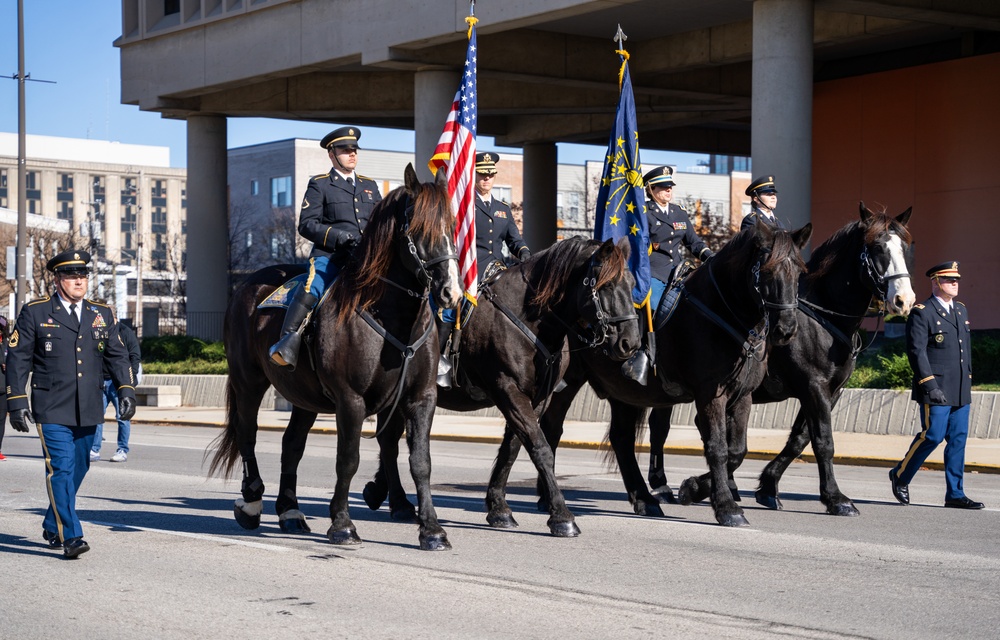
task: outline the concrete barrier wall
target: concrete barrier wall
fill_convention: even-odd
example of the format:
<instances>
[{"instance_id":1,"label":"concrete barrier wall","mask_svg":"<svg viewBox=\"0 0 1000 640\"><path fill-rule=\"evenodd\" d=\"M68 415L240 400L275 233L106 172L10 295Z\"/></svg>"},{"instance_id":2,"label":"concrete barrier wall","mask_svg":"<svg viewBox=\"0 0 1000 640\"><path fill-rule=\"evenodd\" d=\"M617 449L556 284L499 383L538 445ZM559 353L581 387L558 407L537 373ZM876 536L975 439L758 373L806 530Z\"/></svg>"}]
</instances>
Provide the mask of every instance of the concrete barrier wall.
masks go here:
<instances>
[{"instance_id":1,"label":"concrete barrier wall","mask_svg":"<svg viewBox=\"0 0 1000 640\"><path fill-rule=\"evenodd\" d=\"M909 399L910 393L888 390L846 389L832 416L834 431L894 435L913 435L920 431L916 404ZM182 394L182 404L186 406L225 406L226 375L157 375L144 375L143 385L180 385ZM970 437L1000 439L1000 392L973 392L970 423ZM799 409L798 400L789 400L785 402L753 406L749 428L789 429ZM592 422L608 422L610 418L609 404L596 396L588 385L578 396L569 410L568 420ZM672 422L679 425L694 425L695 412L692 403L675 406ZM262 408L273 409L276 393L270 387L262 402ZM494 407L470 413L475 416L500 416ZM437 409L442 413L456 413L443 409Z\"/></svg>"}]
</instances>

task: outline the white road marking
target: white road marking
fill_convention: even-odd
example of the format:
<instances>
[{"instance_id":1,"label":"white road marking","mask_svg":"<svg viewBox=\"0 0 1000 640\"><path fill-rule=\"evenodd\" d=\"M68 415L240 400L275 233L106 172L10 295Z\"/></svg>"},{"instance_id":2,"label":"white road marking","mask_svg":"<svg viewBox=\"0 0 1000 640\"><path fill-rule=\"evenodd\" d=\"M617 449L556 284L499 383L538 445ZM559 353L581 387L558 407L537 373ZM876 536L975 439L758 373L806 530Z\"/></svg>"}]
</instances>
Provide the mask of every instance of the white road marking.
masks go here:
<instances>
[{"instance_id":1,"label":"white road marking","mask_svg":"<svg viewBox=\"0 0 1000 640\"><path fill-rule=\"evenodd\" d=\"M280 552L291 551L291 548L282 546L218 536L176 531L118 523L105 522L101 521L85 521L89 524L113 528L119 528L143 531L196 539L225 544L232 544L261 549Z\"/></svg>"}]
</instances>

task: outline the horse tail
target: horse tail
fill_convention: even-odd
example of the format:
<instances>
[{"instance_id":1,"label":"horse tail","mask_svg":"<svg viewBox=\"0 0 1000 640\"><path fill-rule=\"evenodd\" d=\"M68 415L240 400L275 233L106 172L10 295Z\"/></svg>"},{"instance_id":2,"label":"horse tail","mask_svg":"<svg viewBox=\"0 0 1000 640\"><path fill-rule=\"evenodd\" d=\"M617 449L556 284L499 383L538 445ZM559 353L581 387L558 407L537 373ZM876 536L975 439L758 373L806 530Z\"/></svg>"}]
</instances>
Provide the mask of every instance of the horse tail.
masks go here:
<instances>
[{"instance_id":1,"label":"horse tail","mask_svg":"<svg viewBox=\"0 0 1000 640\"><path fill-rule=\"evenodd\" d=\"M612 472L617 471L619 467L616 454L611 441L611 434L612 424L610 422L600 445L600 449L603 453L602 457L602 461L607 471ZM633 430L633 438L632 449L634 452L644 438L646 431L646 423L648 415L648 410L639 410Z\"/></svg>"},{"instance_id":2,"label":"horse tail","mask_svg":"<svg viewBox=\"0 0 1000 640\"><path fill-rule=\"evenodd\" d=\"M227 479L231 478L233 470L241 456L237 440L237 435L241 419L239 413L236 390L231 377L227 377L226 392L226 424L223 431L214 439L209 448L215 451L209 467L208 475L212 476L218 474Z\"/></svg>"}]
</instances>

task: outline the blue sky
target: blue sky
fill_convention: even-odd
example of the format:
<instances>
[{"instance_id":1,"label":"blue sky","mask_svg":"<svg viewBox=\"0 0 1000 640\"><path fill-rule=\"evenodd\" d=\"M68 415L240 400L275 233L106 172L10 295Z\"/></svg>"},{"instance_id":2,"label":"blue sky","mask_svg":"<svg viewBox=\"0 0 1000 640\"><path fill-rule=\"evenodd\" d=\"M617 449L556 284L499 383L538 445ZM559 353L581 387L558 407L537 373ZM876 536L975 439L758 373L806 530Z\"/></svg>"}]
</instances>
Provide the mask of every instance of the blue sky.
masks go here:
<instances>
[{"instance_id":1,"label":"blue sky","mask_svg":"<svg viewBox=\"0 0 1000 640\"><path fill-rule=\"evenodd\" d=\"M57 83L26 82L26 129L29 134L118 141L122 143L169 146L172 167L186 166L186 127L183 121L163 119L158 114L140 111L137 107L120 104L120 78L119 51L112 44L121 32L121 6L119 0L25 0L25 72L33 78ZM228 145L235 147L294 137L319 139L334 127L329 124L267 119L233 119L228 122ZM18 68L17 45L17 0L0 0L0 75L14 75ZM411 131L365 128L366 148L412 151L415 137ZM16 133L18 125L17 81L0 77L0 131ZM645 165L674 164L683 170L708 156L688 153L655 152L643 149L642 158ZM594 146L559 144L559 162L581 164L588 160L602 160L603 148ZM492 138L481 136L478 142L479 149L504 151L503 147L494 147Z\"/></svg>"}]
</instances>

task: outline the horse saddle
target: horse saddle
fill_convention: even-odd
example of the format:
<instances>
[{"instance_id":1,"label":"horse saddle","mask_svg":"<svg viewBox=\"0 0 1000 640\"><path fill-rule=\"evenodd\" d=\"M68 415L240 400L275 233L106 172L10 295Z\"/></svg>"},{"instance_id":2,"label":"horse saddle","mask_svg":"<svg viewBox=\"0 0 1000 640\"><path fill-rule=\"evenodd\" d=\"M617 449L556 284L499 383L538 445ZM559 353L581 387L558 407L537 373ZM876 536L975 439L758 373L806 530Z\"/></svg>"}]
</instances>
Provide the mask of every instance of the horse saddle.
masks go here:
<instances>
[{"instance_id":1,"label":"horse saddle","mask_svg":"<svg viewBox=\"0 0 1000 640\"><path fill-rule=\"evenodd\" d=\"M304 287L309 274L303 273L292 278L282 284L257 305L257 309L271 309L276 308L287 309L297 291L300 287ZM326 300L333 286L328 286L323 295L316 305L316 309Z\"/></svg>"}]
</instances>

